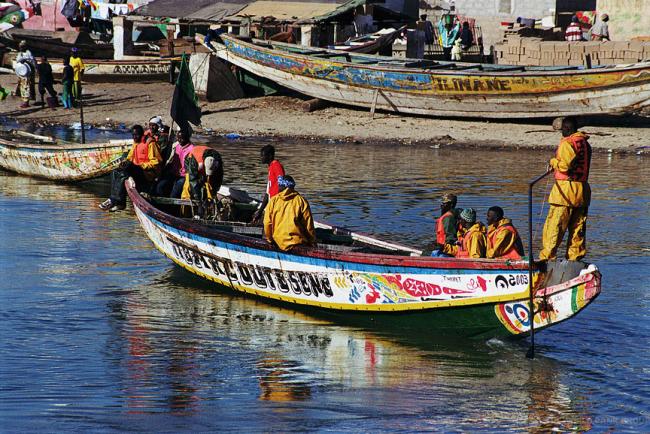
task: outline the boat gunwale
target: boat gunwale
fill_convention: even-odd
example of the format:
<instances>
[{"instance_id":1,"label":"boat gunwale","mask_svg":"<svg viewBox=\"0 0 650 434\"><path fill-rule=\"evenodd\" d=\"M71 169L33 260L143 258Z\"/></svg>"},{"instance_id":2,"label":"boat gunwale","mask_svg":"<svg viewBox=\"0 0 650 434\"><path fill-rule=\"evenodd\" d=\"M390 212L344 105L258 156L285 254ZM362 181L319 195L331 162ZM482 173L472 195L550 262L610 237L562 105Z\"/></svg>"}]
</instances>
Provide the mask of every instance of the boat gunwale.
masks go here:
<instances>
[{"instance_id":1,"label":"boat gunwale","mask_svg":"<svg viewBox=\"0 0 650 434\"><path fill-rule=\"evenodd\" d=\"M106 149L119 148L131 145L133 139L116 140L113 142L105 142L81 144L70 142L60 142L49 144L45 143L41 144L33 143L17 143L0 137L0 147L13 148L17 150L28 150L48 152L55 152L59 151L63 152L70 151L83 151L102 150Z\"/></svg>"},{"instance_id":2,"label":"boat gunwale","mask_svg":"<svg viewBox=\"0 0 650 434\"><path fill-rule=\"evenodd\" d=\"M467 76L510 77L514 78L523 77L529 78L541 76L591 75L596 74L625 72L637 70L650 70L650 61L637 62L633 64L611 65L599 68L566 70L536 70L526 69L531 67L521 66L525 69L514 75L511 71L480 71L444 69L428 70L424 68L411 68L387 64L381 66L328 59L320 59L326 60L336 66L352 66L356 68L380 71L413 72L431 75L458 75ZM221 37L268 54L279 54L285 57L293 57L299 60L309 59L313 56L266 47L258 44L285 46L291 44L284 44L279 42L254 39L250 43L233 35L223 34ZM379 63L382 59L393 59L387 57L323 48L319 49L334 53L339 53L341 57L365 57L369 56L376 57ZM459 64L465 66L491 65L491 64L451 62L449 64ZM416 59L404 58L405 62L411 61L416 62L423 59ZM324 78L314 77L314 79L327 80ZM226 46L225 51L232 51ZM504 65L508 67L517 65ZM247 59L256 63L253 59Z\"/></svg>"},{"instance_id":3,"label":"boat gunwale","mask_svg":"<svg viewBox=\"0 0 650 434\"><path fill-rule=\"evenodd\" d=\"M133 181L126 180L126 189L134 207L148 216L176 229L207 238L282 255L312 258L360 264L395 267L433 269L446 269L524 271L528 269L528 261L518 261L487 259L471 259L441 258L422 256L390 255L382 254L351 252L340 252L320 248L296 247L290 252L284 252L275 249L266 241L235 233L225 231L196 222L189 221L166 213L153 205L141 196L134 187Z\"/></svg>"}]
</instances>

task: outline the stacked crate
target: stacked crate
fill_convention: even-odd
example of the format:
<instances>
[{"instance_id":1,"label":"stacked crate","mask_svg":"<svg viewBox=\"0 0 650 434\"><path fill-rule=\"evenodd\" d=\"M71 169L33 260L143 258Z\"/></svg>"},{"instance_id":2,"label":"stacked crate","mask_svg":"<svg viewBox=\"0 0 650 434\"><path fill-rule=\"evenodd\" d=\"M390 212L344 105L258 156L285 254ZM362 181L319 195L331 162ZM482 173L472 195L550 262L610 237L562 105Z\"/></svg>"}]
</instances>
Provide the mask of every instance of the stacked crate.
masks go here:
<instances>
[{"instance_id":1,"label":"stacked crate","mask_svg":"<svg viewBox=\"0 0 650 434\"><path fill-rule=\"evenodd\" d=\"M628 64L650 59L650 42L632 41L598 41L582 42L546 41L539 38L528 38L517 35L507 35L504 42L496 45L494 51L495 63L514 65L549 66L579 66L587 64L587 54L590 58L593 65Z\"/></svg>"}]
</instances>

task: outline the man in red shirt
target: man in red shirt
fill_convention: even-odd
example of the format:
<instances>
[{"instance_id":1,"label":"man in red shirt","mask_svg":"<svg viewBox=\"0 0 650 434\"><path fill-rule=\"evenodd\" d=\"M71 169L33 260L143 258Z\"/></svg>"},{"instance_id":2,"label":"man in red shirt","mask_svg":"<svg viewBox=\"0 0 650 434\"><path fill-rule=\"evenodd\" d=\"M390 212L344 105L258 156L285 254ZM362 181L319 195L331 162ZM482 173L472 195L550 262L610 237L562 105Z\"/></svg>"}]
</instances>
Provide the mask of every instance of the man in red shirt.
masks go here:
<instances>
[{"instance_id":1,"label":"man in red shirt","mask_svg":"<svg viewBox=\"0 0 650 434\"><path fill-rule=\"evenodd\" d=\"M267 204L271 198L279 193L278 177L286 175L283 167L279 161L275 160L275 148L269 144L261 148L261 162L268 165L268 176L266 192L260 205L253 216L253 222L258 222L262 217Z\"/></svg>"}]
</instances>

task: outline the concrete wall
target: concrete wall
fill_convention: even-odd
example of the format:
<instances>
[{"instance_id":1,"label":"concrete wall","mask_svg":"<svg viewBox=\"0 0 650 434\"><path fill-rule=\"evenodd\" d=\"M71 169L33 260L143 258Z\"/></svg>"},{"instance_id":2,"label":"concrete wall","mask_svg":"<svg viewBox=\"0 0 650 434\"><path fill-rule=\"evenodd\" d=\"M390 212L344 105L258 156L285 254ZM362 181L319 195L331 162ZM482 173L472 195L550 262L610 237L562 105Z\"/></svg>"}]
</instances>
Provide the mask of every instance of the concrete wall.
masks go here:
<instances>
[{"instance_id":1,"label":"concrete wall","mask_svg":"<svg viewBox=\"0 0 650 434\"><path fill-rule=\"evenodd\" d=\"M517 17L536 18L541 18L549 15L553 15L555 10L556 0L455 0L456 12L461 15L472 17L476 18L476 22L482 29L485 50L489 52L490 46L502 41L502 33L500 29L500 23L503 21L515 21Z\"/></svg>"},{"instance_id":2,"label":"concrete wall","mask_svg":"<svg viewBox=\"0 0 650 434\"><path fill-rule=\"evenodd\" d=\"M618 41L625 40L640 36L650 36L650 0L598 0L597 7L599 13L606 13L610 16L609 27L611 38Z\"/></svg>"}]
</instances>

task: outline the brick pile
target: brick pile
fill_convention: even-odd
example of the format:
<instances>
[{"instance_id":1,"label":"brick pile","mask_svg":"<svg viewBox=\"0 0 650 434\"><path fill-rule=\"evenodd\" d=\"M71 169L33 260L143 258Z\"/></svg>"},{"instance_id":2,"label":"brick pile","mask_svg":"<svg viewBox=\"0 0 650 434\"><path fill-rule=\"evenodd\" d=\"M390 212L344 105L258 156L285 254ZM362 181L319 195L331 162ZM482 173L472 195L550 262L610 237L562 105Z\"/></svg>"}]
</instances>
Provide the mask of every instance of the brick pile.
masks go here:
<instances>
[{"instance_id":1,"label":"brick pile","mask_svg":"<svg viewBox=\"0 0 650 434\"><path fill-rule=\"evenodd\" d=\"M587 54L591 59L592 66L600 65L623 64L634 63L645 60L650 60L650 42L632 41L592 41L582 42L548 41L532 37L523 37L516 35L507 35L504 42L495 45L494 54L495 63L526 66L580 66L587 65Z\"/></svg>"}]
</instances>

